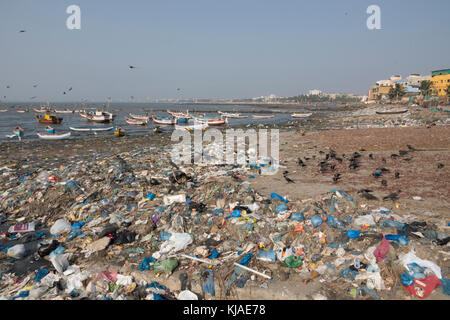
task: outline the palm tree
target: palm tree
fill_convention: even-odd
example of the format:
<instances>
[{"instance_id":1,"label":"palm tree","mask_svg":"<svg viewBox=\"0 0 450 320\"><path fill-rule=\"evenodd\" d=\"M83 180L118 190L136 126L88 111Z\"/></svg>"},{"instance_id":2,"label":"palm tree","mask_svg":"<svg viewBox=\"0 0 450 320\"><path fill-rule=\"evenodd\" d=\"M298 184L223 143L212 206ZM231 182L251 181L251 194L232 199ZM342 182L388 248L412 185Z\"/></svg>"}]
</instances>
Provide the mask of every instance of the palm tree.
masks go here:
<instances>
[{"instance_id":1,"label":"palm tree","mask_svg":"<svg viewBox=\"0 0 450 320\"><path fill-rule=\"evenodd\" d=\"M419 89L420 89L422 96L424 97L428 96L430 92L430 88L432 84L432 82L427 80L423 81L422 81Z\"/></svg>"},{"instance_id":2,"label":"palm tree","mask_svg":"<svg viewBox=\"0 0 450 320\"><path fill-rule=\"evenodd\" d=\"M398 84L396 84L394 88L393 86L389 91L388 95L391 100L398 100L406 94L404 87Z\"/></svg>"}]
</instances>

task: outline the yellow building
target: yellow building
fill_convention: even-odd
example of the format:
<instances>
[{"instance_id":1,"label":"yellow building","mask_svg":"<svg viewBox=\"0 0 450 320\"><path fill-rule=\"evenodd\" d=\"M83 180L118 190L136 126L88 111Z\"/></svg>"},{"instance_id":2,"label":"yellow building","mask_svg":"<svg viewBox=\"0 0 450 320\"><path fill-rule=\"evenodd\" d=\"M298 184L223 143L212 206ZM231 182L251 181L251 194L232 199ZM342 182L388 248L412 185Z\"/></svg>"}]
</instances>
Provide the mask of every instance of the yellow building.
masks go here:
<instances>
[{"instance_id":1,"label":"yellow building","mask_svg":"<svg viewBox=\"0 0 450 320\"><path fill-rule=\"evenodd\" d=\"M446 90L447 88L450 84L450 69L443 69L445 70L440 70L432 71L431 82L432 82L431 89L432 95L439 96L446 96Z\"/></svg>"},{"instance_id":2,"label":"yellow building","mask_svg":"<svg viewBox=\"0 0 450 320\"><path fill-rule=\"evenodd\" d=\"M389 92L391 88L391 86L381 86L375 85L377 86L373 86L370 88L368 100L373 100L371 101L378 100L379 100L388 95Z\"/></svg>"}]
</instances>

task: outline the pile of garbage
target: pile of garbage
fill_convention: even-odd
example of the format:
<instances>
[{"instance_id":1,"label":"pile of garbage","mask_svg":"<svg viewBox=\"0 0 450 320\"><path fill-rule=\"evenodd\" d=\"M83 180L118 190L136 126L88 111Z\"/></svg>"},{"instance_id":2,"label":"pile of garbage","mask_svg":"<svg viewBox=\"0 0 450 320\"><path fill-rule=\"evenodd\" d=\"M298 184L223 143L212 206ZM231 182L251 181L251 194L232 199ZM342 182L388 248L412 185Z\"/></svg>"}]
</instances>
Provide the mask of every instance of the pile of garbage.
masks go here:
<instances>
[{"instance_id":1,"label":"pile of garbage","mask_svg":"<svg viewBox=\"0 0 450 320\"><path fill-rule=\"evenodd\" d=\"M282 281L295 287L313 281L321 282L320 289L311 299L390 299L403 288L403 294L424 299L439 287L446 296L450 292L448 256L448 222L440 221L428 222L422 217L404 215L392 201L392 208L373 208L341 190L334 189L313 199L292 199L280 194L260 195L251 188L251 179L267 168L267 160L243 165L189 166L179 167L172 162L166 147L151 147L113 155L96 155L88 159L71 158L60 162L59 167L48 168L44 165L21 169L9 167L0 168L0 250L0 299L145 299L149 300L176 299L224 299L236 297L236 290L250 286L266 289L275 282Z\"/></svg>"}]
</instances>

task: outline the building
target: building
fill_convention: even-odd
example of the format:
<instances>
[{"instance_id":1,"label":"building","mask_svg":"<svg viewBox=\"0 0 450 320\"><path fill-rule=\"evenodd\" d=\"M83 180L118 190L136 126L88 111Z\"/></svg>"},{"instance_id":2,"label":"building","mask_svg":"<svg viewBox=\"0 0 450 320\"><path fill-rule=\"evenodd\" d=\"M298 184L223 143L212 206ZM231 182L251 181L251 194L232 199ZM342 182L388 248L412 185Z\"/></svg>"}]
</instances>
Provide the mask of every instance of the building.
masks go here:
<instances>
[{"instance_id":1,"label":"building","mask_svg":"<svg viewBox=\"0 0 450 320\"><path fill-rule=\"evenodd\" d=\"M447 95L446 90L447 88L450 84L450 69L442 69L444 70L440 70L432 71L431 79L430 81L432 82L431 89L432 95L439 96L445 96Z\"/></svg>"},{"instance_id":2,"label":"building","mask_svg":"<svg viewBox=\"0 0 450 320\"><path fill-rule=\"evenodd\" d=\"M390 86L385 86L375 85L370 88L368 98L369 101L372 101L384 99L386 98L389 92L392 87Z\"/></svg>"},{"instance_id":3,"label":"building","mask_svg":"<svg viewBox=\"0 0 450 320\"><path fill-rule=\"evenodd\" d=\"M321 95L322 93L322 91L320 90L315 89L313 90L309 90L308 96L309 95Z\"/></svg>"},{"instance_id":4,"label":"building","mask_svg":"<svg viewBox=\"0 0 450 320\"><path fill-rule=\"evenodd\" d=\"M419 74L412 74L408 76L407 81L408 86L418 88L421 86L422 81L430 81L431 77L430 75L426 76L422 76Z\"/></svg>"}]
</instances>

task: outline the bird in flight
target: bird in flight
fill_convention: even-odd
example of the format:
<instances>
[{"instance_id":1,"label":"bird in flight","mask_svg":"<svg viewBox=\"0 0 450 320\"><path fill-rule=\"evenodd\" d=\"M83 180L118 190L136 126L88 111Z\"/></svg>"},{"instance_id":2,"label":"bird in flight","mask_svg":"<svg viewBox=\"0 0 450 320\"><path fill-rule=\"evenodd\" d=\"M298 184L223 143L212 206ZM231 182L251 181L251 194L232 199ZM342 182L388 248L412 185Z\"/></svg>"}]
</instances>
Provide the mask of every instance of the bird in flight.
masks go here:
<instances>
[{"instance_id":1,"label":"bird in flight","mask_svg":"<svg viewBox=\"0 0 450 320\"><path fill-rule=\"evenodd\" d=\"M29 99L34 99L38 97L36 96L34 96Z\"/></svg>"},{"instance_id":2,"label":"bird in flight","mask_svg":"<svg viewBox=\"0 0 450 320\"><path fill-rule=\"evenodd\" d=\"M35 88L39 85L37 84L33 85L33 87Z\"/></svg>"},{"instance_id":3,"label":"bird in flight","mask_svg":"<svg viewBox=\"0 0 450 320\"><path fill-rule=\"evenodd\" d=\"M71 87L67 90L70 91L72 90L72 87Z\"/></svg>"},{"instance_id":4,"label":"bird in flight","mask_svg":"<svg viewBox=\"0 0 450 320\"><path fill-rule=\"evenodd\" d=\"M135 66L129 65L129 68L132 69L137 68Z\"/></svg>"},{"instance_id":5,"label":"bird in flight","mask_svg":"<svg viewBox=\"0 0 450 320\"><path fill-rule=\"evenodd\" d=\"M8 86L7 84L6 88L10 88L9 84Z\"/></svg>"},{"instance_id":6,"label":"bird in flight","mask_svg":"<svg viewBox=\"0 0 450 320\"><path fill-rule=\"evenodd\" d=\"M27 31L25 30L20 30L19 33L23 33Z\"/></svg>"}]
</instances>

